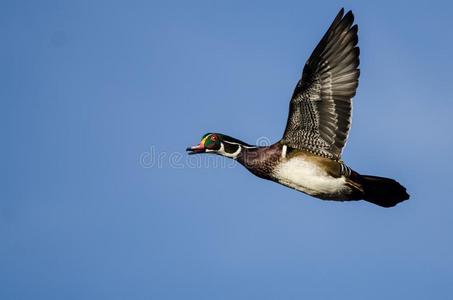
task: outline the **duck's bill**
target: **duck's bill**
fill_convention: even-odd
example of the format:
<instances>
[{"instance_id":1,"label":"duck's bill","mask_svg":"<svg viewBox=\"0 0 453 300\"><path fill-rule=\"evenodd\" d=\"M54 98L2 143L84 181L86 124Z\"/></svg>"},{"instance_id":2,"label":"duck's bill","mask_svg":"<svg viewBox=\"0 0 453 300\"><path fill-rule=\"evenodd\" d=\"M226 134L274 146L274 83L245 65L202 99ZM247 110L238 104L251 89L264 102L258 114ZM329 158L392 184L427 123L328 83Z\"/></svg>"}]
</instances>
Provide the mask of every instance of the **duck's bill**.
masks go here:
<instances>
[{"instance_id":1,"label":"duck's bill","mask_svg":"<svg viewBox=\"0 0 453 300\"><path fill-rule=\"evenodd\" d=\"M205 153L206 151L203 145L196 145L198 146L189 147L185 150L188 151L189 156L190 155L194 154Z\"/></svg>"}]
</instances>

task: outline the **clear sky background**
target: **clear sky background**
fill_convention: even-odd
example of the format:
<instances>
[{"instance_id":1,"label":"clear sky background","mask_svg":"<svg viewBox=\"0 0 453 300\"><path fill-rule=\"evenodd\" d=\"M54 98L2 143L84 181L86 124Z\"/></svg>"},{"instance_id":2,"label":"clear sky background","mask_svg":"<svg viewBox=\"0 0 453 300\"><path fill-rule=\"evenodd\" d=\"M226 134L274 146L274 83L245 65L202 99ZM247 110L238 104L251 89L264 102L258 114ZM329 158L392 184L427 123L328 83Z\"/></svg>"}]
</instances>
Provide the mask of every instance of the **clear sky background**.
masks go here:
<instances>
[{"instance_id":1,"label":"clear sky background","mask_svg":"<svg viewBox=\"0 0 453 300\"><path fill-rule=\"evenodd\" d=\"M4 1L0 2L0 80L1 183L0 196L0 299L425 299L449 299L453 293L453 265L452 132L453 6L447 1L173 1ZM287 118L288 102L306 59L341 7L354 10L359 28L362 73L354 107L353 125L343 158L358 172L396 178L407 187L412 199L388 210L363 202L339 203L321 201L256 177L222 157L198 156L196 161L188 161L183 149L198 142L205 132L221 132L253 144L263 136L274 142L281 138Z\"/></svg>"}]
</instances>

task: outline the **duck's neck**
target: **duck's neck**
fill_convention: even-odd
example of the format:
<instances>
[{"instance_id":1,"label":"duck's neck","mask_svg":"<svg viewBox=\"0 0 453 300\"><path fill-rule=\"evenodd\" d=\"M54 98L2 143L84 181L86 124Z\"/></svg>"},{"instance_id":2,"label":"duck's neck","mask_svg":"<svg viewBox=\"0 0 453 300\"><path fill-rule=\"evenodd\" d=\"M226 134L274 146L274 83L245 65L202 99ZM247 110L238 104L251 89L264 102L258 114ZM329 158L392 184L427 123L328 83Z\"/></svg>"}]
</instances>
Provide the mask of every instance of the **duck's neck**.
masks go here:
<instances>
[{"instance_id":1,"label":"duck's neck","mask_svg":"<svg viewBox=\"0 0 453 300\"><path fill-rule=\"evenodd\" d=\"M238 141L238 142L223 141L220 148L217 153L223 156L230 158L235 159L242 163L244 159L244 155L245 156L251 151L252 151L259 148L258 147L249 145Z\"/></svg>"}]
</instances>

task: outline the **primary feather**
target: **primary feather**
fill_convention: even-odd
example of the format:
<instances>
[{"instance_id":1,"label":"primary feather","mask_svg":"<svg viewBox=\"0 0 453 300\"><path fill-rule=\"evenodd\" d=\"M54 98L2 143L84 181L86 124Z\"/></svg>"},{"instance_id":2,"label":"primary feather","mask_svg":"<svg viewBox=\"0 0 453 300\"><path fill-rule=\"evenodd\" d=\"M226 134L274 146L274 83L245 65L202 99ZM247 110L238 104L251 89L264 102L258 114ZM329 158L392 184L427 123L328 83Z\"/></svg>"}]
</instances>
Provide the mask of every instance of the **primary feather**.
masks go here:
<instances>
[{"instance_id":1,"label":"primary feather","mask_svg":"<svg viewBox=\"0 0 453 300\"><path fill-rule=\"evenodd\" d=\"M359 67L359 48L357 47L358 37L357 33L358 29L357 25L353 25L354 19L351 11L344 15L343 8L337 16L311 55L304 67L302 76L295 89L290 104L290 110L286 128L282 142L293 148L309 151L315 154L333 159L340 159L342 150L346 142L351 122L352 98L356 92L360 72Z\"/></svg>"}]
</instances>

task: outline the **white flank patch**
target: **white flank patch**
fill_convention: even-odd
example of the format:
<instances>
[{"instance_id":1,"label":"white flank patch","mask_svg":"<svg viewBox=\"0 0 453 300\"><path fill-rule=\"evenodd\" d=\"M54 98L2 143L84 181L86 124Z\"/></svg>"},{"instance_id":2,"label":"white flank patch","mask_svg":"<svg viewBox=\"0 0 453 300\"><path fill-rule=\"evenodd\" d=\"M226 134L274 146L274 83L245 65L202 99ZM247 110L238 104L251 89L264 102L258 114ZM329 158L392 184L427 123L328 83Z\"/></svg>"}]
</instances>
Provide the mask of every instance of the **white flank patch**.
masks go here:
<instances>
[{"instance_id":1,"label":"white flank patch","mask_svg":"<svg viewBox=\"0 0 453 300\"><path fill-rule=\"evenodd\" d=\"M343 194L344 189L349 189L345 184L345 177L335 178L330 176L322 169L312 162L299 157L295 157L289 160L284 161L276 168L273 175L282 184L311 195L326 198L335 198L339 195Z\"/></svg>"}]
</instances>

